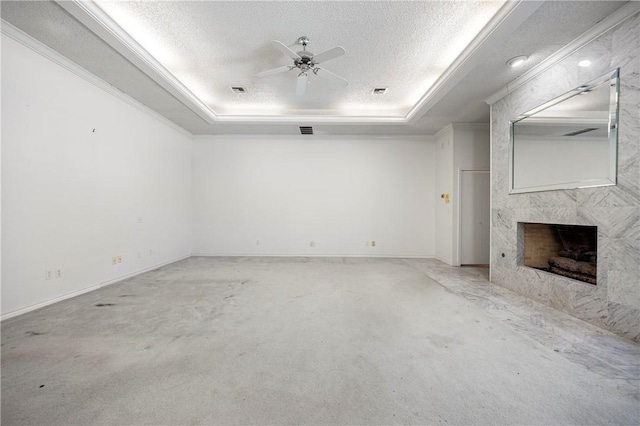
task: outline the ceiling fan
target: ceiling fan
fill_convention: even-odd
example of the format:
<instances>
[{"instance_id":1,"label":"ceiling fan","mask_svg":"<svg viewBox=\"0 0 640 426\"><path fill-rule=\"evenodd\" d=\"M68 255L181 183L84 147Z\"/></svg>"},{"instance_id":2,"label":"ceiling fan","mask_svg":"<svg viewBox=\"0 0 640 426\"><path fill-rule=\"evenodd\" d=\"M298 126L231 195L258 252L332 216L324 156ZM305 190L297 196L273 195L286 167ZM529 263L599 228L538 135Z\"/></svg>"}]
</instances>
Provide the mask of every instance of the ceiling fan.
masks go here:
<instances>
[{"instance_id":1,"label":"ceiling fan","mask_svg":"<svg viewBox=\"0 0 640 426\"><path fill-rule=\"evenodd\" d=\"M304 95L308 79L308 74L311 72L318 76L337 83L345 87L349 84L347 80L317 65L345 54L345 49L338 46L316 55L305 49L310 40L305 36L298 37L297 43L303 46L303 50L296 53L280 41L275 40L271 40L271 44L293 60L293 64L284 66L258 73L256 77L263 77L295 69L299 70L296 87L296 92L298 96Z\"/></svg>"}]
</instances>

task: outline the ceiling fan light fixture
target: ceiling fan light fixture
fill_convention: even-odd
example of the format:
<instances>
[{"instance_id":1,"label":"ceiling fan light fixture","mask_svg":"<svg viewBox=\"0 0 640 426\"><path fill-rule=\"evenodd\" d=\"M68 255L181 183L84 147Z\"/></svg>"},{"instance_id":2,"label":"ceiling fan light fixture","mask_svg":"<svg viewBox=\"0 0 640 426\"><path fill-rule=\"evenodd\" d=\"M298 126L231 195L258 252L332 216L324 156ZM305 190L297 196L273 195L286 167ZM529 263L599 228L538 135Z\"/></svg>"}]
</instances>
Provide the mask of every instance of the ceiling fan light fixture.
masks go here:
<instances>
[{"instance_id":1,"label":"ceiling fan light fixture","mask_svg":"<svg viewBox=\"0 0 640 426\"><path fill-rule=\"evenodd\" d=\"M522 55L521 56L517 56L508 60L506 64L513 68L516 68L522 66L528 58L528 56Z\"/></svg>"},{"instance_id":2,"label":"ceiling fan light fixture","mask_svg":"<svg viewBox=\"0 0 640 426\"><path fill-rule=\"evenodd\" d=\"M379 87L373 89L372 94L377 95L381 95L386 93L387 88L385 87Z\"/></svg>"}]
</instances>

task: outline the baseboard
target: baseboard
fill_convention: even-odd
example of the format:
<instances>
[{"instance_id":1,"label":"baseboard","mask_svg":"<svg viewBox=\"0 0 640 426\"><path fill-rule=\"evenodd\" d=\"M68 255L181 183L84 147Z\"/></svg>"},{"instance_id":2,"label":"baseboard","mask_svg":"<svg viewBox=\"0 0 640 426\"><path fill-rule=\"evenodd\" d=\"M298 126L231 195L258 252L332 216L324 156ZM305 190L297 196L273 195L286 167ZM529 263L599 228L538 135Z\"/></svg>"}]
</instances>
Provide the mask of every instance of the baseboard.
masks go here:
<instances>
[{"instance_id":1,"label":"baseboard","mask_svg":"<svg viewBox=\"0 0 640 426\"><path fill-rule=\"evenodd\" d=\"M450 266L456 266L449 260L445 259L438 256L436 256L432 257Z\"/></svg>"},{"instance_id":2,"label":"baseboard","mask_svg":"<svg viewBox=\"0 0 640 426\"><path fill-rule=\"evenodd\" d=\"M84 294L101 288L133 277L167 265L187 258L191 257L191 254L187 254L155 265L105 281L101 283L76 291L58 297L7 313L0 316L0 322L44 307L52 304Z\"/></svg>"},{"instance_id":3,"label":"baseboard","mask_svg":"<svg viewBox=\"0 0 640 426\"><path fill-rule=\"evenodd\" d=\"M420 259L431 259L435 257L432 255L408 255L386 254L286 254L282 253L280 254L246 253L225 253L203 252L195 252L190 256L197 257L195 256L206 257L290 257L323 258L394 258L401 259L405 258Z\"/></svg>"}]
</instances>

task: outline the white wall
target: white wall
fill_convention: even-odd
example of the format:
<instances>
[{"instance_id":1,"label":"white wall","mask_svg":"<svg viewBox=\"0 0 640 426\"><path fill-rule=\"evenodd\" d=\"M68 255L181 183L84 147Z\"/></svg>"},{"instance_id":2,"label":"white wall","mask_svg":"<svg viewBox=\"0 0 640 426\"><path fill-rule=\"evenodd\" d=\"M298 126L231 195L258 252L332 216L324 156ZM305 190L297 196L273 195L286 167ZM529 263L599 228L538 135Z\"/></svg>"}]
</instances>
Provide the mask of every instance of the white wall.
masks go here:
<instances>
[{"instance_id":1,"label":"white wall","mask_svg":"<svg viewBox=\"0 0 640 426\"><path fill-rule=\"evenodd\" d=\"M6 317L127 276L191 254L191 137L164 123L48 60L10 38L2 36L2 316ZM62 269L62 277L45 280L45 270ZM112 256L122 256L122 263L112 266Z\"/></svg>"},{"instance_id":2,"label":"white wall","mask_svg":"<svg viewBox=\"0 0 640 426\"><path fill-rule=\"evenodd\" d=\"M435 156L433 141L423 138L326 137L316 135L287 137L219 136L196 138L193 149L194 253L210 255L399 256L432 257L435 249L434 226Z\"/></svg>"},{"instance_id":3,"label":"white wall","mask_svg":"<svg viewBox=\"0 0 640 426\"><path fill-rule=\"evenodd\" d=\"M436 257L443 262L453 265L459 265L459 176L461 170L489 170L490 162L490 130L488 125L464 124L451 124L436 134ZM448 205L440 195L450 193L450 201Z\"/></svg>"},{"instance_id":4,"label":"white wall","mask_svg":"<svg viewBox=\"0 0 640 426\"><path fill-rule=\"evenodd\" d=\"M463 170L490 170L490 129L489 125L479 124L453 124L453 142L454 146L453 163L453 185L454 195L452 198L453 210L454 214L452 232L452 265L460 265L460 251L459 247L460 241L459 231L460 225L460 172ZM487 204L489 204L490 195L488 193L487 198ZM485 249L489 250L489 244ZM482 216L481 212L478 217Z\"/></svg>"},{"instance_id":5,"label":"white wall","mask_svg":"<svg viewBox=\"0 0 640 426\"><path fill-rule=\"evenodd\" d=\"M444 198L440 196L444 194L449 194L452 196L454 191L453 180L454 171L453 166L453 127L450 125L445 128L436 134L436 192L434 200L436 205L435 219L436 239L436 258L446 263L453 264L453 222L454 212L452 202L446 203Z\"/></svg>"}]
</instances>

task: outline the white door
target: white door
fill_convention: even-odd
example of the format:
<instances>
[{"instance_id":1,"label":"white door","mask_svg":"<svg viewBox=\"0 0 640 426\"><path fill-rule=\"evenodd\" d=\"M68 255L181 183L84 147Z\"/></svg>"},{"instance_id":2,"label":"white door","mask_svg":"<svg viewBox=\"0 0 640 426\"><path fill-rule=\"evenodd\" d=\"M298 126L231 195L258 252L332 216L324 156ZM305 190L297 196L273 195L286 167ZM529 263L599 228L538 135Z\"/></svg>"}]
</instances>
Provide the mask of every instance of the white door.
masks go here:
<instances>
[{"instance_id":1,"label":"white door","mask_svg":"<svg viewBox=\"0 0 640 426\"><path fill-rule=\"evenodd\" d=\"M460 265L484 265L489 264L490 236L490 173L486 171L461 171L460 221Z\"/></svg>"}]
</instances>

